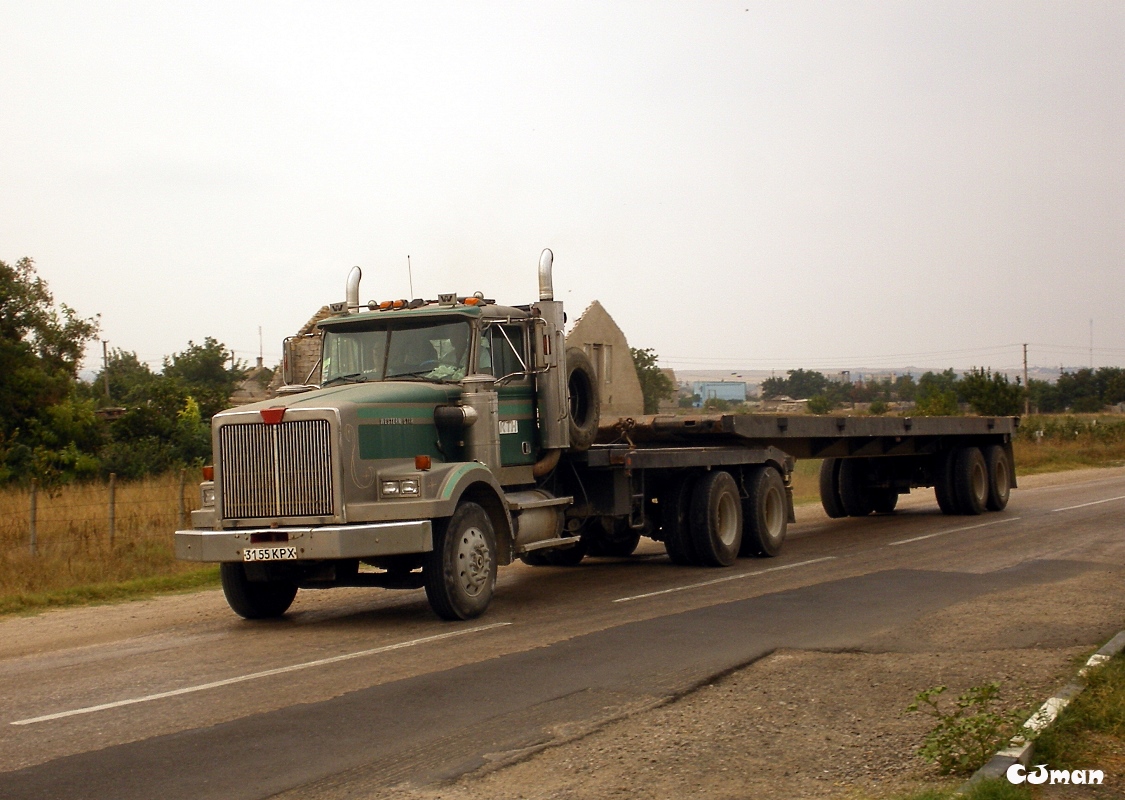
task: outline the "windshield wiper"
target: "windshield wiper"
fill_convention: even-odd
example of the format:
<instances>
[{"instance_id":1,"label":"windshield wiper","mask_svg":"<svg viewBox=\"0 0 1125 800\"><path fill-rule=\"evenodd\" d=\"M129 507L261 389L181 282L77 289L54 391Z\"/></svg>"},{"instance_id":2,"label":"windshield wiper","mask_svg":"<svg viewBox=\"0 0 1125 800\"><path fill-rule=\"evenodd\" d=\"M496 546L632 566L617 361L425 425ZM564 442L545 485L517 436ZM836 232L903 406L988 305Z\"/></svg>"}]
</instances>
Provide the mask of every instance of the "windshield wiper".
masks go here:
<instances>
[{"instance_id":1,"label":"windshield wiper","mask_svg":"<svg viewBox=\"0 0 1125 800\"><path fill-rule=\"evenodd\" d=\"M321 387L327 387L339 382L366 382L367 379L362 372L356 372L343 375L336 376L323 383Z\"/></svg>"}]
</instances>

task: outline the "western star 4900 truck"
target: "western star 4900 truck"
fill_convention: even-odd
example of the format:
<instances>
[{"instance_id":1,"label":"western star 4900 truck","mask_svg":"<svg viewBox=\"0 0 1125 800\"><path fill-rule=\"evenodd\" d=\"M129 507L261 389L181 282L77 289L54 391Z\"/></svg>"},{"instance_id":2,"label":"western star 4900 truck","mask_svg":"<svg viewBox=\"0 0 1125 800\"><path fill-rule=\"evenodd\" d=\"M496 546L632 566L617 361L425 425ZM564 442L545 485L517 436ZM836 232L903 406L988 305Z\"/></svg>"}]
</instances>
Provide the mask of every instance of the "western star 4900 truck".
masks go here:
<instances>
[{"instance_id":1,"label":"western star 4900 truck","mask_svg":"<svg viewBox=\"0 0 1125 800\"><path fill-rule=\"evenodd\" d=\"M247 619L284 615L299 589L347 586L424 589L434 612L446 619L467 619L484 613L493 595L498 568L518 558L531 565L575 565L587 556L629 556L643 535L662 542L674 563L726 567L740 557L778 555L793 515L790 475L796 458L821 458L820 488L823 507L832 518L893 512L900 493L932 485L943 513L972 514L1003 509L1016 482L1011 445L1018 419L742 415L662 416L599 420L598 378L583 350L565 347L563 305L553 297L551 251L542 252L538 303L502 306L480 295L360 304L358 267L348 277L345 302L332 305L334 315L320 322L320 360L308 377L292 376L295 341L286 340L286 383L278 398L222 412L213 418L213 462L201 487L202 509L192 512L192 529L175 532L178 558L220 564L224 593L233 610Z\"/></svg>"}]
</instances>

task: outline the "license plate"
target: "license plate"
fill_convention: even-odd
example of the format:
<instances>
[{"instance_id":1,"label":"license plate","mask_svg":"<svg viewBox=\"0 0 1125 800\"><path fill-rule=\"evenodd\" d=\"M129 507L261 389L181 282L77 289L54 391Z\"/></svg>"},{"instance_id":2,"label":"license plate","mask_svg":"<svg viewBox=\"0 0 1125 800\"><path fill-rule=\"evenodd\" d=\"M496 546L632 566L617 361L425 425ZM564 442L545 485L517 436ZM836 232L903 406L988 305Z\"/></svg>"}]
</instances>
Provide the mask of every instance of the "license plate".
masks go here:
<instances>
[{"instance_id":1,"label":"license plate","mask_svg":"<svg viewBox=\"0 0 1125 800\"><path fill-rule=\"evenodd\" d=\"M244 562L262 561L297 560L297 548L294 546L280 546L274 547L244 548L243 552L243 558Z\"/></svg>"}]
</instances>

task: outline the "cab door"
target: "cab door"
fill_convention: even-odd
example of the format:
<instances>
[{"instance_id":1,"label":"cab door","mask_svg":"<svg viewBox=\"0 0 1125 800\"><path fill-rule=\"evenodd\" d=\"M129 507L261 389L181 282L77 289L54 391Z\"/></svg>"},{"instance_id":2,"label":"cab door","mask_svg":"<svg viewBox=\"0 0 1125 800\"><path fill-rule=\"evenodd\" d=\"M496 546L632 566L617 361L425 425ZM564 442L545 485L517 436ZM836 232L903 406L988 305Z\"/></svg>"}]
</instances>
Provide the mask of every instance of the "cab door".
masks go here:
<instances>
[{"instance_id":1,"label":"cab door","mask_svg":"<svg viewBox=\"0 0 1125 800\"><path fill-rule=\"evenodd\" d=\"M525 324L496 322L483 329L479 352L479 372L493 375L501 383L496 387L499 409L499 434L502 466L514 466L532 464L538 459L539 442L535 398L534 379L528 375L528 338Z\"/></svg>"}]
</instances>

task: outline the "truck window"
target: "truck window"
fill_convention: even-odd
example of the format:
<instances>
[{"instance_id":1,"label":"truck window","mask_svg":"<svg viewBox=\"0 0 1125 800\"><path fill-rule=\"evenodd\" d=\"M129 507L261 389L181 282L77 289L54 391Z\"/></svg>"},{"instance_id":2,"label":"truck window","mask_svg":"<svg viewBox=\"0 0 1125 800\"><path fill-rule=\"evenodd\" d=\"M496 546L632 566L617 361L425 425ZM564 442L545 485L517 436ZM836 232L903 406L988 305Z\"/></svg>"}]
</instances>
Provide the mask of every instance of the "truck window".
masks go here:
<instances>
[{"instance_id":1,"label":"truck window","mask_svg":"<svg viewBox=\"0 0 1125 800\"><path fill-rule=\"evenodd\" d=\"M351 328L343 327L325 330L323 357L323 385L338 382L353 382L414 379L454 383L464 377L468 358L469 322L460 320L447 322L432 321L381 321Z\"/></svg>"},{"instance_id":2,"label":"truck window","mask_svg":"<svg viewBox=\"0 0 1125 800\"><path fill-rule=\"evenodd\" d=\"M522 326L493 324L487 327L482 334L480 345L480 355L478 367L481 372L493 375L498 378L515 373L525 372L527 360L524 344L524 331Z\"/></svg>"}]
</instances>

